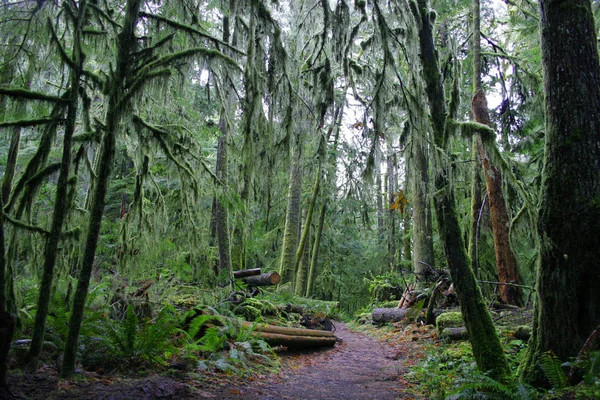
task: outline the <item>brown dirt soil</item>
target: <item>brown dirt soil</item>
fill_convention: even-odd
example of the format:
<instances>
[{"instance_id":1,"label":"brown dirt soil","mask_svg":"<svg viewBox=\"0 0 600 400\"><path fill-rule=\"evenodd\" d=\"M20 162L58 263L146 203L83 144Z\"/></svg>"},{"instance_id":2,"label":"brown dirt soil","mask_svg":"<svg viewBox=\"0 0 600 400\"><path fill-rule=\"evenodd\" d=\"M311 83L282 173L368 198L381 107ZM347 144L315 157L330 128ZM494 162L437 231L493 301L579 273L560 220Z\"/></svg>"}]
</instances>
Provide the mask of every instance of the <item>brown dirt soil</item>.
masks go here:
<instances>
[{"instance_id":1,"label":"brown dirt soil","mask_svg":"<svg viewBox=\"0 0 600 400\"><path fill-rule=\"evenodd\" d=\"M178 376L169 377L157 375L133 379L87 373L79 380L59 380L55 371L49 368L42 368L34 373L20 375L9 374L10 391L18 399L44 400L59 399L121 400L136 399L227 399L231 400L318 399L372 399L383 400L416 398L410 391L411 386L403 377L410 365L415 363L421 356L421 345L397 331L391 334L386 341L360 333L352 332L342 323L336 323L336 336L342 340L333 348L309 352L290 352L281 354L281 372L271 376L257 376L246 379L231 376L208 374L199 379L183 372Z\"/></svg>"}]
</instances>

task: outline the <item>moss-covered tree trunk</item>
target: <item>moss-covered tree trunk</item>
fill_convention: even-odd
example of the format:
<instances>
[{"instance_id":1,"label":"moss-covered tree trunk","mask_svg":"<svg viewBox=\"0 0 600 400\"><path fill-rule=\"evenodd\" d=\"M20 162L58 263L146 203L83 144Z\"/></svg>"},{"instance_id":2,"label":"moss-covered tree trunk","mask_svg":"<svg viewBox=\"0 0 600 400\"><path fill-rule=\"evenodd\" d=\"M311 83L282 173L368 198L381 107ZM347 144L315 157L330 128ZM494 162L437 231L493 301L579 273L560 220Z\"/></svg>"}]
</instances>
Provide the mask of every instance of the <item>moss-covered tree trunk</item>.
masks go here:
<instances>
[{"instance_id":1,"label":"moss-covered tree trunk","mask_svg":"<svg viewBox=\"0 0 600 400\"><path fill-rule=\"evenodd\" d=\"M90 213L90 217L77 287L74 296L72 311L69 321L68 335L65 344L62 375L67 376L74 373L77 350L77 346L95 255L99 237L102 218L111 174L116 142L116 136L122 116L126 106L124 102L127 94L126 84L133 62L133 54L137 40L135 31L142 0L128 0L125 10L125 16L123 26L117 40L117 46L118 50L115 70L109 85L110 88L104 135L100 151L100 161L98 166L96 183L94 189Z\"/></svg>"},{"instance_id":2,"label":"moss-covered tree trunk","mask_svg":"<svg viewBox=\"0 0 600 400\"><path fill-rule=\"evenodd\" d=\"M430 194L429 168L427 142L425 138L419 138L415 137L418 133L413 130L412 157L411 195L413 207L413 219L412 223L413 231L413 256L412 260L415 277L419 285L423 285L430 280L430 266L434 265L432 222Z\"/></svg>"},{"instance_id":3,"label":"moss-covered tree trunk","mask_svg":"<svg viewBox=\"0 0 600 400\"><path fill-rule=\"evenodd\" d=\"M478 247L480 220L480 215L483 204L481 193L481 180L480 173L481 169L477 159L477 137L472 137L472 150L471 155L473 162L471 185L471 197L470 220L470 225L468 249L468 256L471 264L471 268L477 278L478 277L479 261Z\"/></svg>"},{"instance_id":4,"label":"moss-covered tree trunk","mask_svg":"<svg viewBox=\"0 0 600 400\"><path fill-rule=\"evenodd\" d=\"M600 158L600 69L591 0L556 1L542 0L539 2L542 57L544 77L546 128L546 144L538 227L540 239L540 252L537 280L537 300L535 306L535 315L528 356L523 370L526 379L539 383L543 378L538 366L540 355L550 350L564 362L576 356L592 331L598 326L600 319L600 275L598 265L600 258Z\"/></svg>"},{"instance_id":5,"label":"moss-covered tree trunk","mask_svg":"<svg viewBox=\"0 0 600 400\"><path fill-rule=\"evenodd\" d=\"M303 229L296 253L295 269L296 271L295 294L301 296L305 293L307 286L307 278L309 274L309 267L308 262L304 262L302 260L305 256L305 250L309 249L308 243L310 236L310 229L316 201L318 197L320 185L321 173L321 167L317 168L316 176L310 201L305 220Z\"/></svg>"},{"instance_id":6,"label":"moss-covered tree trunk","mask_svg":"<svg viewBox=\"0 0 600 400\"><path fill-rule=\"evenodd\" d=\"M59 249L59 243L68 209L66 206L68 197L68 184L72 155L72 146L77 117L80 82L83 66L82 39L82 30L86 13L87 2L84 0L78 4L78 11L73 34L73 49L72 56L73 64L70 71L69 96L63 141L63 149L53 209L51 230L45 244L42 274L37 304L37 308L31 341L27 358L29 362L36 363L41 352L44 338L46 321L48 315L54 271Z\"/></svg>"},{"instance_id":7,"label":"moss-covered tree trunk","mask_svg":"<svg viewBox=\"0 0 600 400\"><path fill-rule=\"evenodd\" d=\"M396 179L397 174L396 157L393 151L393 145L391 140L389 140L387 146L387 152L388 152L386 161L387 165L387 182L388 204L393 203L397 188ZM388 253L389 271L392 272L396 271L397 234L396 231L396 213L388 207Z\"/></svg>"},{"instance_id":8,"label":"moss-covered tree trunk","mask_svg":"<svg viewBox=\"0 0 600 400\"><path fill-rule=\"evenodd\" d=\"M320 247L320 243L323 233L327 208L327 200L324 200L321 207L319 219L317 227L317 231L315 237L312 250L310 266L308 274L306 292L306 297L312 296L314 289L314 285L317 273L317 267Z\"/></svg>"},{"instance_id":9,"label":"moss-covered tree trunk","mask_svg":"<svg viewBox=\"0 0 600 400\"><path fill-rule=\"evenodd\" d=\"M6 263L5 240L4 226L3 221L4 217L0 213L0 320L1 324L0 331L0 395L2 395L4 390L6 390L6 379L8 355L14 330L14 321L10 313L6 309ZM5 203L0 196L0 211Z\"/></svg>"},{"instance_id":10,"label":"moss-covered tree trunk","mask_svg":"<svg viewBox=\"0 0 600 400\"><path fill-rule=\"evenodd\" d=\"M232 272L229 233L228 214L228 210L220 200L216 199L214 207L215 211L214 213L215 227L219 257L218 273L219 277L218 282L231 277ZM226 103L221 106L221 112L219 124L220 135L218 141L216 169L216 175L220 182L216 183L225 191L228 183L228 158L229 118L228 110L230 106L228 103L230 99L230 89L227 75L223 82L223 89L222 100ZM223 41L229 44L230 36L230 24L229 15L223 16Z\"/></svg>"},{"instance_id":11,"label":"moss-covered tree trunk","mask_svg":"<svg viewBox=\"0 0 600 400\"><path fill-rule=\"evenodd\" d=\"M494 325L467 258L455 205L454 191L450 183L451 168L446 158L437 154L436 150L432 150L436 164L434 183L437 194L434 198L434 204L438 225L439 234L450 271L458 296L465 325L469 334L474 356L479 369L497 379L503 379L509 375L510 370ZM413 8L419 28L420 57L422 64L422 70L430 111L435 143L439 149L445 150L447 145L446 116L445 100L438 60L433 38L433 27L430 18L431 11L427 0L418 0L418 10Z\"/></svg>"},{"instance_id":12,"label":"moss-covered tree trunk","mask_svg":"<svg viewBox=\"0 0 600 400\"><path fill-rule=\"evenodd\" d=\"M287 200L287 207L283 238L280 266L281 283L290 283L293 290L296 272L295 270L296 254L298 243L300 217L301 187L300 161L299 156L300 150L298 147L290 168L290 179Z\"/></svg>"}]
</instances>

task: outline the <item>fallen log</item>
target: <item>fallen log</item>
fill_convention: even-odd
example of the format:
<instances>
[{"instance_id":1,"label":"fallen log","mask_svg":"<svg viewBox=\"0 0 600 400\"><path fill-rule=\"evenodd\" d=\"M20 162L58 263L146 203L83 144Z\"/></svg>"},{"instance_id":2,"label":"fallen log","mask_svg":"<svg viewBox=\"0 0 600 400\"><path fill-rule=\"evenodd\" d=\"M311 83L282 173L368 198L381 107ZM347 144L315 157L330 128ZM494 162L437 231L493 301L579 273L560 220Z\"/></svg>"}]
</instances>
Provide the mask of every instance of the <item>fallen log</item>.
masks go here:
<instances>
[{"instance_id":1,"label":"fallen log","mask_svg":"<svg viewBox=\"0 0 600 400\"><path fill-rule=\"evenodd\" d=\"M266 332L255 331L252 334L259 337L272 346L284 346L290 349L304 349L320 347L333 347L338 340L335 336L306 336L290 335Z\"/></svg>"},{"instance_id":2,"label":"fallen log","mask_svg":"<svg viewBox=\"0 0 600 400\"><path fill-rule=\"evenodd\" d=\"M250 327L254 326L255 332L270 333L294 336L327 337L331 337L335 338L333 332L329 331L318 330L312 329L307 329L287 327L278 326L263 324L254 324L250 322L244 321L241 323L245 327Z\"/></svg>"},{"instance_id":3,"label":"fallen log","mask_svg":"<svg viewBox=\"0 0 600 400\"><path fill-rule=\"evenodd\" d=\"M400 321L405 319L408 313L408 309L390 308L375 308L372 313L372 321L377 323L390 322L395 322Z\"/></svg>"},{"instance_id":4,"label":"fallen log","mask_svg":"<svg viewBox=\"0 0 600 400\"><path fill-rule=\"evenodd\" d=\"M275 285L279 283L281 278L277 272L270 272L268 273L264 273L260 275L246 277L242 280L249 286L266 286Z\"/></svg>"},{"instance_id":5,"label":"fallen log","mask_svg":"<svg viewBox=\"0 0 600 400\"><path fill-rule=\"evenodd\" d=\"M261 275L261 269L259 268L254 268L252 269L247 269L243 270L233 271L233 276L235 279L239 279L251 276Z\"/></svg>"}]
</instances>

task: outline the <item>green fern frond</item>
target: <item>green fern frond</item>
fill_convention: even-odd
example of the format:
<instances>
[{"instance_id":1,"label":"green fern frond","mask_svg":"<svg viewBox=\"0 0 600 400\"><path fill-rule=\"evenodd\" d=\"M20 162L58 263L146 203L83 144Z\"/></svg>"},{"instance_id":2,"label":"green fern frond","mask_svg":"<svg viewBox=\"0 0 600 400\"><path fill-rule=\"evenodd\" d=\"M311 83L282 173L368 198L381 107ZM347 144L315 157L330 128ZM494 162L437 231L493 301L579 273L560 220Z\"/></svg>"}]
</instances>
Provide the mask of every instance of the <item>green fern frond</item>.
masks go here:
<instances>
[{"instance_id":1,"label":"green fern frond","mask_svg":"<svg viewBox=\"0 0 600 400\"><path fill-rule=\"evenodd\" d=\"M543 371L545 376L548 380L552 386L552 387L556 389L565 387L567 384L567 377L565 373L562 369L561 362L559 358L551 351L542 354L540 358L540 365Z\"/></svg>"}]
</instances>

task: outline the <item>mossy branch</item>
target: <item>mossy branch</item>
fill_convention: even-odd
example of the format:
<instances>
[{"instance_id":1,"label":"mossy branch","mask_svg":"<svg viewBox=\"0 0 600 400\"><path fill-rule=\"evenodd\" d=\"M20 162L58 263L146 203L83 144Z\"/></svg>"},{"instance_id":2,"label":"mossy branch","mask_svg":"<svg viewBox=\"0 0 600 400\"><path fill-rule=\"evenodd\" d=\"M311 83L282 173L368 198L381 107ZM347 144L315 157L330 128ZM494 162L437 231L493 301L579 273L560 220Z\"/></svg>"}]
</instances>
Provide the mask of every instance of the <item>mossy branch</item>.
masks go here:
<instances>
[{"instance_id":1,"label":"mossy branch","mask_svg":"<svg viewBox=\"0 0 600 400\"><path fill-rule=\"evenodd\" d=\"M96 131L90 131L77 135L73 136L73 141L76 142L94 142L99 143L100 141L100 134Z\"/></svg>"},{"instance_id":2,"label":"mossy branch","mask_svg":"<svg viewBox=\"0 0 600 400\"><path fill-rule=\"evenodd\" d=\"M92 2L88 3L88 5L95 12L114 27L120 29L118 30L122 29L122 25L117 22L113 19L103 10L97 5Z\"/></svg>"},{"instance_id":3,"label":"mossy branch","mask_svg":"<svg viewBox=\"0 0 600 400\"><path fill-rule=\"evenodd\" d=\"M144 77L148 72L156 68L160 68L170 66L173 62L190 58L199 55L201 55L209 59L214 58L218 58L241 71L242 70L238 63L232 58L223 54L219 51L202 47L196 47L163 56L154 61L147 64L137 73L136 78L137 79Z\"/></svg>"},{"instance_id":4,"label":"mossy branch","mask_svg":"<svg viewBox=\"0 0 600 400\"><path fill-rule=\"evenodd\" d=\"M27 186L36 186L40 185L43 181L45 179L56 172L60 169L60 162L56 162L48 165L33 176L27 181Z\"/></svg>"},{"instance_id":5,"label":"mossy branch","mask_svg":"<svg viewBox=\"0 0 600 400\"><path fill-rule=\"evenodd\" d=\"M150 54L155 50L161 47L165 44L171 41L175 35L175 33L172 33L161 39L155 44L149 47L142 49L134 54L134 56L141 56L145 55Z\"/></svg>"},{"instance_id":6,"label":"mossy branch","mask_svg":"<svg viewBox=\"0 0 600 400\"><path fill-rule=\"evenodd\" d=\"M48 117L44 117L42 118L27 120L21 120L4 122L0 122L0 128L17 127L21 128L28 127L43 125L50 123L54 120Z\"/></svg>"},{"instance_id":7,"label":"mossy branch","mask_svg":"<svg viewBox=\"0 0 600 400\"><path fill-rule=\"evenodd\" d=\"M219 39L211 35L201 31L193 27L171 19L161 16L149 13L144 12L140 12L139 16L143 18L153 19L159 22L161 22L174 28L180 30L196 35L209 40L216 44L224 46L241 55L245 55L245 53L230 44Z\"/></svg>"},{"instance_id":8,"label":"mossy branch","mask_svg":"<svg viewBox=\"0 0 600 400\"><path fill-rule=\"evenodd\" d=\"M140 117L134 114L133 118L133 122L147 129L152 133L154 138L158 141L159 146L163 149L167 158L173 162L188 175L193 179L195 178L193 173L189 167L185 165L179 160L175 157L164 138L164 136L172 136L169 132L157 126L151 124L145 121Z\"/></svg>"},{"instance_id":9,"label":"mossy branch","mask_svg":"<svg viewBox=\"0 0 600 400\"><path fill-rule=\"evenodd\" d=\"M50 95L22 88L16 88L0 87L0 95L11 97L18 100L36 100L52 102L59 103L66 103L70 100L63 96L64 97Z\"/></svg>"},{"instance_id":10,"label":"mossy branch","mask_svg":"<svg viewBox=\"0 0 600 400\"><path fill-rule=\"evenodd\" d=\"M139 76L131 85L128 91L119 102L119 107L125 104L128 104L129 100L142 88L144 84L153 79L158 78L165 78L171 75L171 70L164 68L159 70L146 73L144 76Z\"/></svg>"},{"instance_id":11,"label":"mossy branch","mask_svg":"<svg viewBox=\"0 0 600 400\"><path fill-rule=\"evenodd\" d=\"M16 227L33 232L38 233L46 237L50 235L50 232L47 230L38 226L28 224L22 221L13 218L7 214L3 212L2 214L4 219L9 222Z\"/></svg>"},{"instance_id":12,"label":"mossy branch","mask_svg":"<svg viewBox=\"0 0 600 400\"><path fill-rule=\"evenodd\" d=\"M74 71L77 67L75 63L67 53L63 47L54 29L52 22L48 16L47 22L50 32L52 41L56 44L57 48L62 60Z\"/></svg>"},{"instance_id":13,"label":"mossy branch","mask_svg":"<svg viewBox=\"0 0 600 400\"><path fill-rule=\"evenodd\" d=\"M450 118L449 117L446 121L447 130L459 128L463 137L470 138L476 134L480 135L485 142L489 137L493 139L495 135L495 131L490 127L484 124L479 123L474 121L461 122Z\"/></svg>"}]
</instances>

